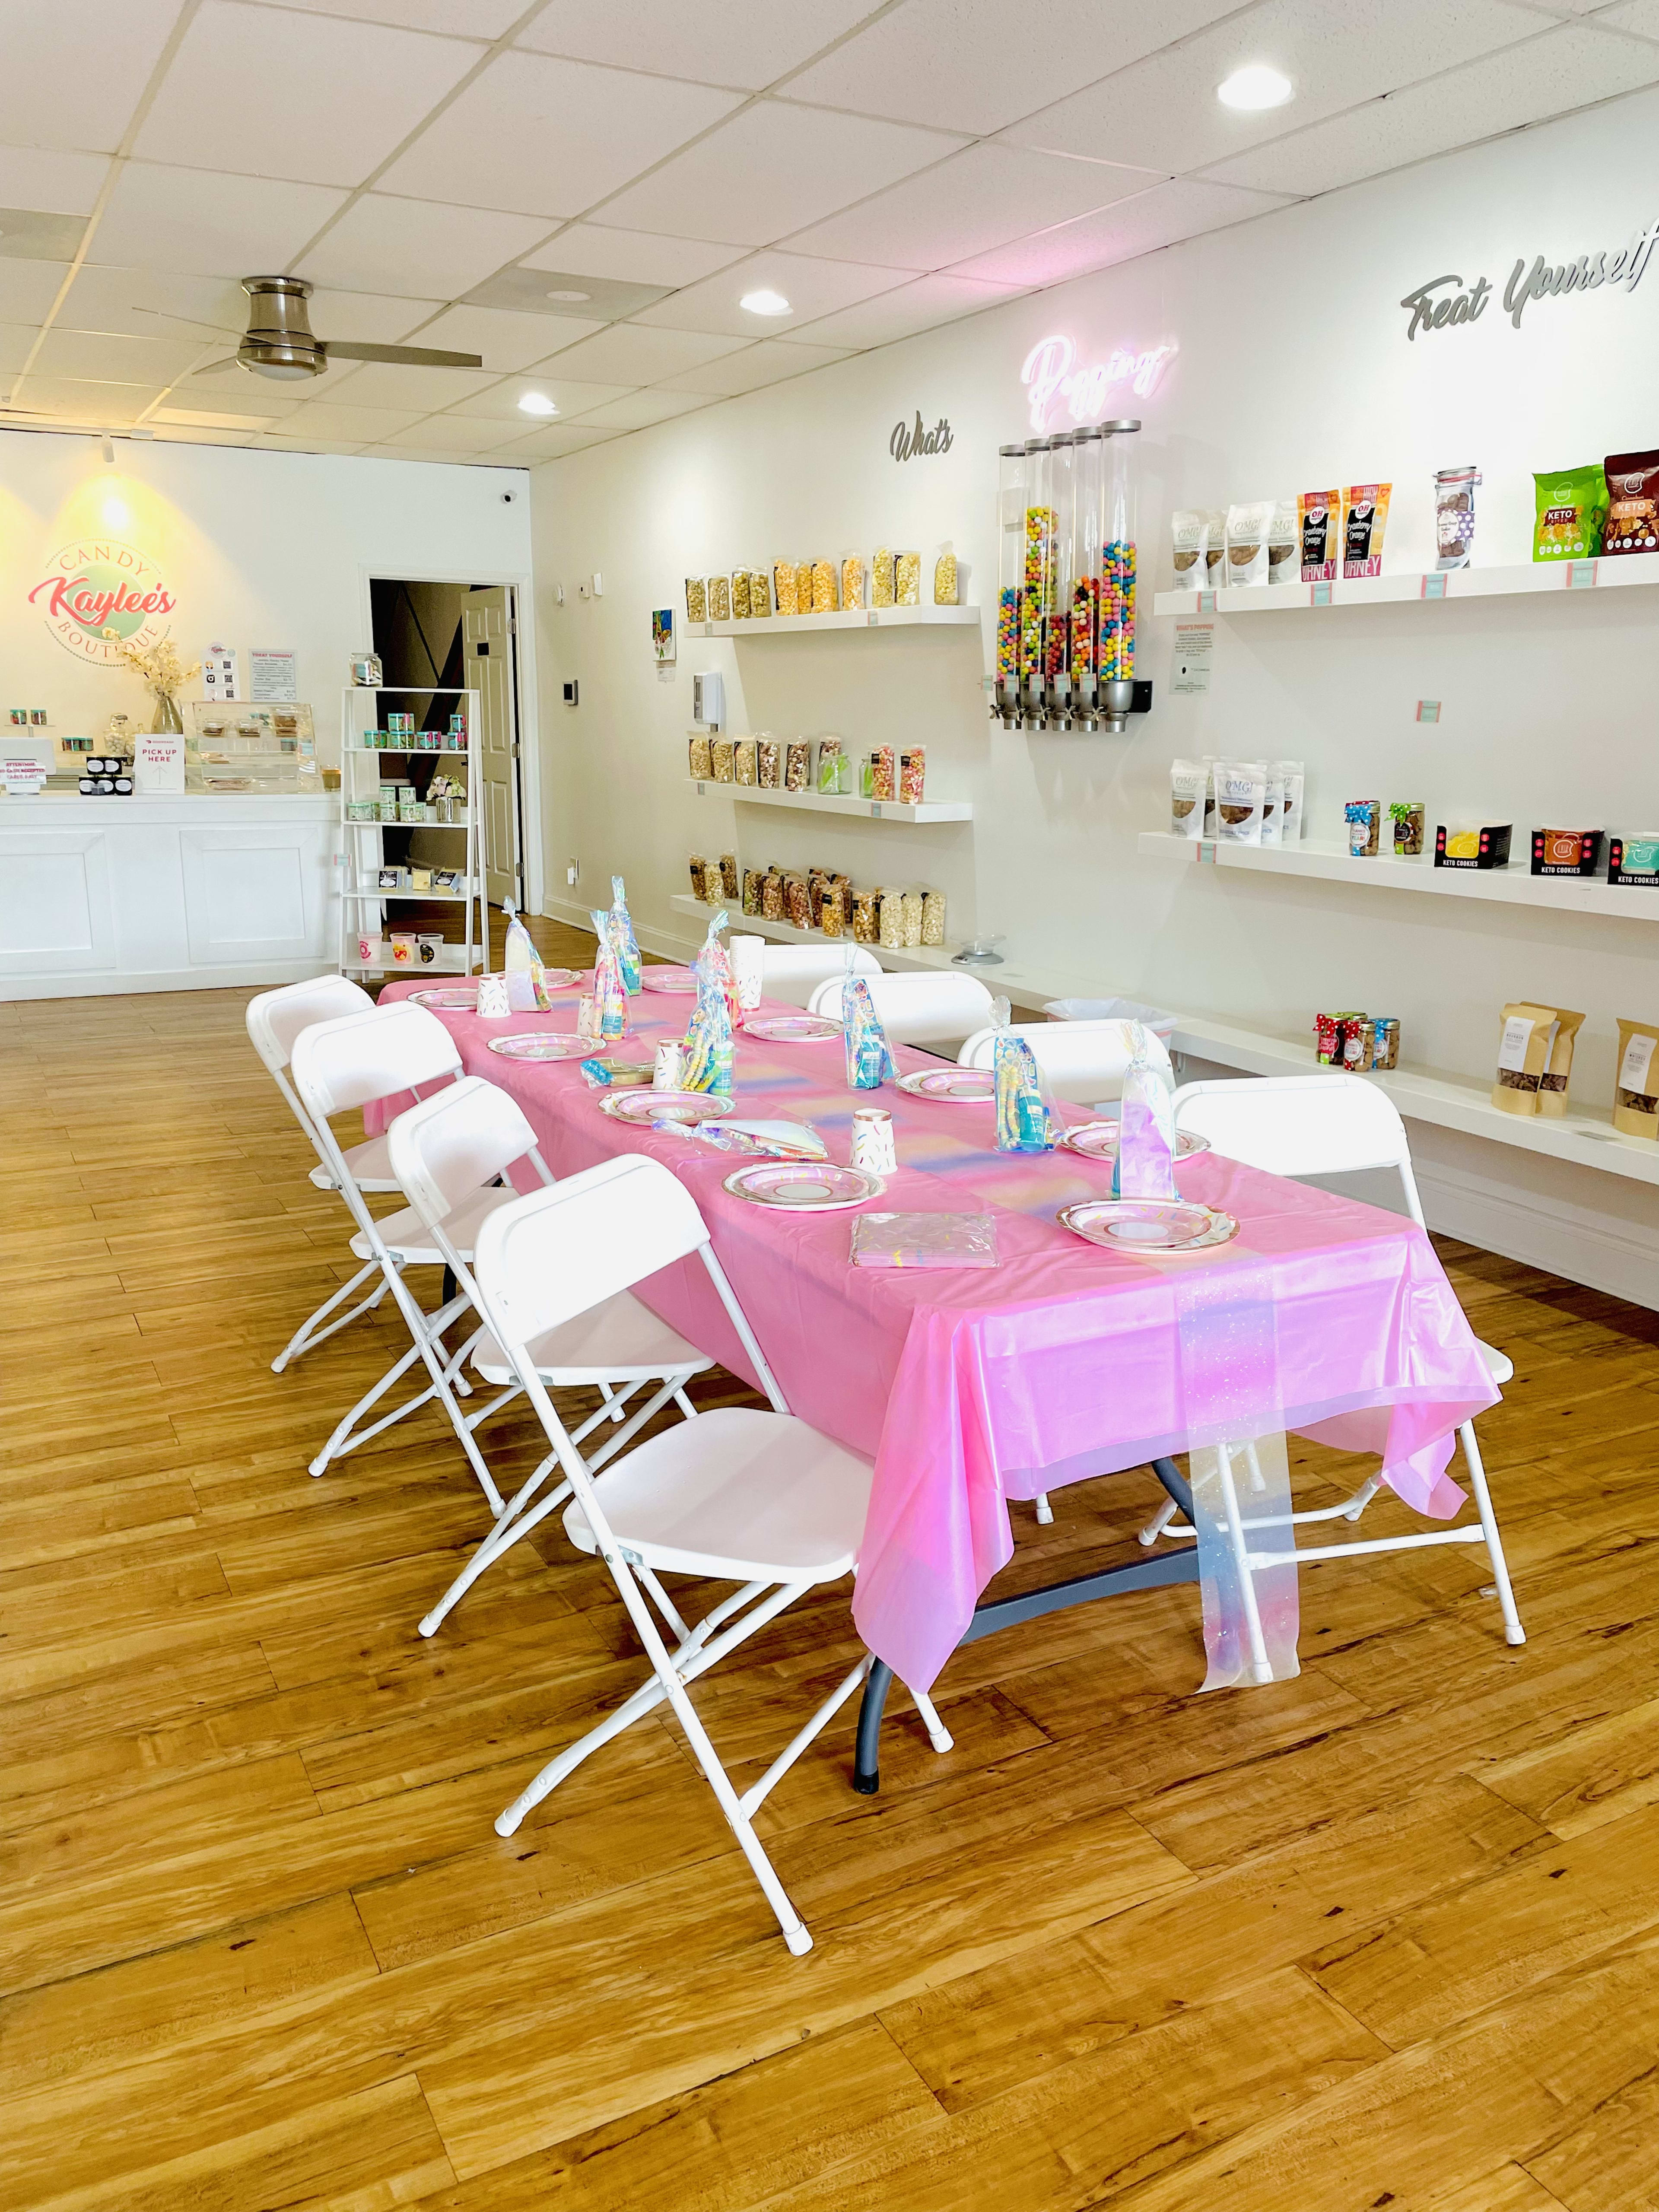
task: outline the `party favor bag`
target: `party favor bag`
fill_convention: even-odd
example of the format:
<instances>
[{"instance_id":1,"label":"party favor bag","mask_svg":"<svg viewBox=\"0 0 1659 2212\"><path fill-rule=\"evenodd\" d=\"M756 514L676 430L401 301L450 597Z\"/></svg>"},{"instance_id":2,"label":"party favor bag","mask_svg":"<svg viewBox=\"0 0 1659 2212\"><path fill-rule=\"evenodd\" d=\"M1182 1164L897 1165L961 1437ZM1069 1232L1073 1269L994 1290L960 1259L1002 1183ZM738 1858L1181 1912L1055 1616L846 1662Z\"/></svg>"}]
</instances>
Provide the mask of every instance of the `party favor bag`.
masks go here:
<instances>
[{"instance_id":1,"label":"party favor bag","mask_svg":"<svg viewBox=\"0 0 1659 2212\"><path fill-rule=\"evenodd\" d=\"M623 986L611 915L601 910L592 910L591 918L598 941L593 994L599 1039L605 1042L614 1042L628 1035L629 1016L627 993Z\"/></svg>"},{"instance_id":2,"label":"party favor bag","mask_svg":"<svg viewBox=\"0 0 1659 2212\"><path fill-rule=\"evenodd\" d=\"M723 911L711 923L706 942L693 964L697 985L696 1006L687 1028L682 1061L681 1088L690 1091L731 1094L733 1079L733 1016L729 962L715 933L727 920Z\"/></svg>"},{"instance_id":3,"label":"party favor bag","mask_svg":"<svg viewBox=\"0 0 1659 2212\"><path fill-rule=\"evenodd\" d=\"M1026 1040L1010 1035L999 1035L994 1042L994 1060L997 1121L996 1148L1024 1152L1052 1150L1058 1141L1059 1126L1051 1092Z\"/></svg>"},{"instance_id":4,"label":"party favor bag","mask_svg":"<svg viewBox=\"0 0 1659 2212\"><path fill-rule=\"evenodd\" d=\"M1125 1024L1129 1032L1130 1059L1122 1082L1120 1113L1120 1139L1114 1169L1113 1197L1155 1200L1174 1200L1178 1195L1173 1173L1176 1135L1170 1090L1164 1073L1151 1061L1146 1029L1138 1022Z\"/></svg>"},{"instance_id":5,"label":"party favor bag","mask_svg":"<svg viewBox=\"0 0 1659 2212\"><path fill-rule=\"evenodd\" d=\"M502 902L507 921L504 966L510 1009L515 1012L547 1009L550 1002L545 984L544 969L535 947L511 900Z\"/></svg>"},{"instance_id":6,"label":"party favor bag","mask_svg":"<svg viewBox=\"0 0 1659 2212\"><path fill-rule=\"evenodd\" d=\"M625 991L629 996L637 995L641 990L641 964L640 951L626 901L623 877L612 875L613 902L611 915L617 943L617 955Z\"/></svg>"},{"instance_id":7,"label":"party favor bag","mask_svg":"<svg viewBox=\"0 0 1659 2212\"><path fill-rule=\"evenodd\" d=\"M882 1023L864 977L853 972L854 947L848 944L842 999L847 1085L849 1089L874 1090L884 1080L896 1078L897 1071Z\"/></svg>"}]
</instances>

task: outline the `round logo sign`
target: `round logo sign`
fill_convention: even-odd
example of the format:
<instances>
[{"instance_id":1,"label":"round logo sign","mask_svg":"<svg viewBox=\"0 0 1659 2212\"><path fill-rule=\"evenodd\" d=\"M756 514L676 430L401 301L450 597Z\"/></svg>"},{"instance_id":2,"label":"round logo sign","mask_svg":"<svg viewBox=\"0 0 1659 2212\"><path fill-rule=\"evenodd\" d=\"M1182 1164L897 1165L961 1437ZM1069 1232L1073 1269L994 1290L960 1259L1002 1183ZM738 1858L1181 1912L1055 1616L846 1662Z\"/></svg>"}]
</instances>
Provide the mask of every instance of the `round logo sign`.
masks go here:
<instances>
[{"instance_id":1,"label":"round logo sign","mask_svg":"<svg viewBox=\"0 0 1659 2212\"><path fill-rule=\"evenodd\" d=\"M40 609L51 632L65 648L92 665L122 666L116 647L118 643L144 651L167 634L167 620L176 604L149 556L128 544L107 538L87 538L65 545L51 557L45 574L28 594L29 602Z\"/></svg>"}]
</instances>

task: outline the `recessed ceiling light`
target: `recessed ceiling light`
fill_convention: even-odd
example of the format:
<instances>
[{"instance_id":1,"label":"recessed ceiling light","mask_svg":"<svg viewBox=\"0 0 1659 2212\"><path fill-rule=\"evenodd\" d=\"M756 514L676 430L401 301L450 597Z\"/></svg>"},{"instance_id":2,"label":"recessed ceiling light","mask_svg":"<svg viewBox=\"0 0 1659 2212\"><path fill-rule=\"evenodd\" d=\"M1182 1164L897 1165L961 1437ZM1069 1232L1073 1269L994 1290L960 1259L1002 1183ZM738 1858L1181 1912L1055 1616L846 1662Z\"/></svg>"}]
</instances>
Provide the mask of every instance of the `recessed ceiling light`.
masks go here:
<instances>
[{"instance_id":1,"label":"recessed ceiling light","mask_svg":"<svg viewBox=\"0 0 1659 2212\"><path fill-rule=\"evenodd\" d=\"M550 301L560 303L583 303L591 300L592 295L586 291L571 289L560 289L548 291L546 296Z\"/></svg>"},{"instance_id":2,"label":"recessed ceiling light","mask_svg":"<svg viewBox=\"0 0 1659 2212\"><path fill-rule=\"evenodd\" d=\"M556 404L548 395L538 392L530 391L522 394L518 403L520 410L532 416L549 416L556 415L558 411Z\"/></svg>"},{"instance_id":3,"label":"recessed ceiling light","mask_svg":"<svg viewBox=\"0 0 1659 2212\"><path fill-rule=\"evenodd\" d=\"M743 310L754 314L769 317L775 317L791 313L789 300L772 289L762 289L742 295L739 304Z\"/></svg>"},{"instance_id":4,"label":"recessed ceiling light","mask_svg":"<svg viewBox=\"0 0 1659 2212\"><path fill-rule=\"evenodd\" d=\"M1218 97L1223 104L1239 111L1255 112L1278 107L1291 99L1294 88L1290 79L1269 65L1257 64L1240 68L1218 88Z\"/></svg>"}]
</instances>

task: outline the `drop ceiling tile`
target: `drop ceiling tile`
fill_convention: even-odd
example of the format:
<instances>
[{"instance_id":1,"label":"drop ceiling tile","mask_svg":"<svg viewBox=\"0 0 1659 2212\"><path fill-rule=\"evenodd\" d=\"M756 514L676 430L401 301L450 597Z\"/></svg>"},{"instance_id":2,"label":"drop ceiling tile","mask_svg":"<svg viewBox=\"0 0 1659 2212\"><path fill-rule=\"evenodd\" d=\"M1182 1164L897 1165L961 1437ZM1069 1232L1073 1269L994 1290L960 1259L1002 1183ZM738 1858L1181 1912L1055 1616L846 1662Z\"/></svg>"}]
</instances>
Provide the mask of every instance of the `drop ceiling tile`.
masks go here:
<instances>
[{"instance_id":1,"label":"drop ceiling tile","mask_svg":"<svg viewBox=\"0 0 1659 2212\"><path fill-rule=\"evenodd\" d=\"M289 434L354 444L396 438L422 417L419 410L381 409L320 399L301 402L284 414Z\"/></svg>"},{"instance_id":2,"label":"drop ceiling tile","mask_svg":"<svg viewBox=\"0 0 1659 2212\"><path fill-rule=\"evenodd\" d=\"M525 258L524 268L668 287L691 283L742 257L747 247L607 228L598 224L574 223L561 230L548 244Z\"/></svg>"},{"instance_id":3,"label":"drop ceiling tile","mask_svg":"<svg viewBox=\"0 0 1659 2212\"><path fill-rule=\"evenodd\" d=\"M1234 10L1237 0L1164 0L1151 9L1141 0L1024 0L1015 18L1004 0L905 0L789 82L788 95L831 106L979 134L994 132Z\"/></svg>"},{"instance_id":4,"label":"drop ceiling tile","mask_svg":"<svg viewBox=\"0 0 1659 2212\"><path fill-rule=\"evenodd\" d=\"M578 214L731 112L741 94L533 53L508 52L495 58L377 181L392 192L427 193L438 185L448 198L467 204L556 217Z\"/></svg>"},{"instance_id":5,"label":"drop ceiling tile","mask_svg":"<svg viewBox=\"0 0 1659 2212\"><path fill-rule=\"evenodd\" d=\"M391 344L405 339L439 307L438 301L319 288L313 290L307 305L313 330L325 339Z\"/></svg>"},{"instance_id":6,"label":"drop ceiling tile","mask_svg":"<svg viewBox=\"0 0 1659 2212\"><path fill-rule=\"evenodd\" d=\"M160 388L92 380L72 380L30 374L18 381L10 396L11 404L30 410L48 413L61 419L100 425L130 424L162 394Z\"/></svg>"},{"instance_id":7,"label":"drop ceiling tile","mask_svg":"<svg viewBox=\"0 0 1659 2212\"><path fill-rule=\"evenodd\" d=\"M495 458L502 462L517 461L526 465L561 457L607 441L621 433L599 428L553 425L496 450Z\"/></svg>"},{"instance_id":8,"label":"drop ceiling tile","mask_svg":"<svg viewBox=\"0 0 1659 2212\"><path fill-rule=\"evenodd\" d=\"M1564 25L1539 37L1215 166L1206 173L1218 179L1290 192L1317 193L1606 98L1659 82L1659 46L1604 34L1599 28Z\"/></svg>"},{"instance_id":9,"label":"drop ceiling tile","mask_svg":"<svg viewBox=\"0 0 1659 2212\"><path fill-rule=\"evenodd\" d=\"M461 304L492 307L512 313L540 315L550 321L550 343L558 343L561 325L569 343L584 325L627 319L661 297L665 288L659 285L626 283L555 269L535 267L526 264L502 269L466 294Z\"/></svg>"},{"instance_id":10,"label":"drop ceiling tile","mask_svg":"<svg viewBox=\"0 0 1659 2212\"><path fill-rule=\"evenodd\" d=\"M156 409L149 420L159 428L162 427L239 430L248 434L271 428L285 416L268 410L261 415L240 415L203 409L163 405Z\"/></svg>"},{"instance_id":11,"label":"drop ceiling tile","mask_svg":"<svg viewBox=\"0 0 1659 2212\"><path fill-rule=\"evenodd\" d=\"M308 12L329 15L349 13L352 17L379 23L492 42L501 35L524 11L524 0L285 0L285 5Z\"/></svg>"},{"instance_id":12,"label":"drop ceiling tile","mask_svg":"<svg viewBox=\"0 0 1659 2212\"><path fill-rule=\"evenodd\" d=\"M649 427L710 404L705 396L659 390L638 391L624 398L609 402L580 417L581 428L598 427L629 430Z\"/></svg>"},{"instance_id":13,"label":"drop ceiling tile","mask_svg":"<svg viewBox=\"0 0 1659 2212\"><path fill-rule=\"evenodd\" d=\"M280 453L314 453L337 457L352 457L363 449L360 441L333 441L298 434L288 434L284 430L261 434L249 443L252 450Z\"/></svg>"},{"instance_id":14,"label":"drop ceiling tile","mask_svg":"<svg viewBox=\"0 0 1659 2212\"><path fill-rule=\"evenodd\" d=\"M549 374L633 386L652 384L737 350L742 341L708 334L646 328L635 323L617 325L560 352L546 365Z\"/></svg>"},{"instance_id":15,"label":"drop ceiling tile","mask_svg":"<svg viewBox=\"0 0 1659 2212\"><path fill-rule=\"evenodd\" d=\"M638 324L725 333L757 339L779 336L804 322L891 289L907 282L907 271L890 267L872 267L842 260L817 259L774 250L750 258L713 277L671 295L637 316ZM791 313L785 316L758 316L741 308L743 296L763 288L775 290L791 301Z\"/></svg>"},{"instance_id":16,"label":"drop ceiling tile","mask_svg":"<svg viewBox=\"0 0 1659 2212\"><path fill-rule=\"evenodd\" d=\"M357 185L386 158L483 54L483 46L329 16L301 15L232 0L206 0L191 20L133 146L139 157L310 183Z\"/></svg>"},{"instance_id":17,"label":"drop ceiling tile","mask_svg":"<svg viewBox=\"0 0 1659 2212\"><path fill-rule=\"evenodd\" d=\"M546 224L538 218L371 193L356 201L331 229L302 258L299 271L316 283L351 289L453 299L477 285L504 263L514 259L545 234Z\"/></svg>"},{"instance_id":18,"label":"drop ceiling tile","mask_svg":"<svg viewBox=\"0 0 1659 2212\"><path fill-rule=\"evenodd\" d=\"M125 162L92 238L89 253L100 263L206 276L234 276L286 267L298 250L345 202L338 189L136 161Z\"/></svg>"},{"instance_id":19,"label":"drop ceiling tile","mask_svg":"<svg viewBox=\"0 0 1659 2212\"><path fill-rule=\"evenodd\" d=\"M39 261L10 261L0 257L0 321L40 323L46 319L68 273L68 265Z\"/></svg>"},{"instance_id":20,"label":"drop ceiling tile","mask_svg":"<svg viewBox=\"0 0 1659 2212\"><path fill-rule=\"evenodd\" d=\"M0 206L84 216L90 214L109 169L108 158L100 155L0 145Z\"/></svg>"},{"instance_id":21,"label":"drop ceiling tile","mask_svg":"<svg viewBox=\"0 0 1659 2212\"><path fill-rule=\"evenodd\" d=\"M264 445L264 434L253 428L238 432L189 425L157 425L155 434L158 443L215 447L224 448L258 449Z\"/></svg>"},{"instance_id":22,"label":"drop ceiling tile","mask_svg":"<svg viewBox=\"0 0 1659 2212\"><path fill-rule=\"evenodd\" d=\"M1094 269L1113 265L1194 235L1220 228L1289 204L1287 198L1221 185L1176 179L1100 213L1038 234L964 263L954 274L1028 288L1054 284Z\"/></svg>"},{"instance_id":23,"label":"drop ceiling tile","mask_svg":"<svg viewBox=\"0 0 1659 2212\"><path fill-rule=\"evenodd\" d=\"M1607 25L1645 37L1659 40L1659 0L1620 0L1620 4L1598 9L1596 25ZM1599 6L1599 0L1590 0L1590 4Z\"/></svg>"},{"instance_id":24,"label":"drop ceiling tile","mask_svg":"<svg viewBox=\"0 0 1659 2212\"><path fill-rule=\"evenodd\" d=\"M604 216L619 226L684 236L765 246L943 158L962 143L958 138L923 130L762 100L735 116L706 137L607 203Z\"/></svg>"},{"instance_id":25,"label":"drop ceiling tile","mask_svg":"<svg viewBox=\"0 0 1659 2212\"><path fill-rule=\"evenodd\" d=\"M69 14L36 0L16 0L4 10L4 67L0 72L0 143L113 152L118 146L179 11L180 0L85 0Z\"/></svg>"},{"instance_id":26,"label":"drop ceiling tile","mask_svg":"<svg viewBox=\"0 0 1659 2212\"><path fill-rule=\"evenodd\" d=\"M56 319L57 327L155 337L199 337L204 342L222 335L232 343L245 326L248 302L238 283L221 278L191 276L88 263L77 273Z\"/></svg>"},{"instance_id":27,"label":"drop ceiling tile","mask_svg":"<svg viewBox=\"0 0 1659 2212\"><path fill-rule=\"evenodd\" d=\"M550 0L516 42L522 46L623 66L644 64L670 76L757 90L822 50L870 12L874 0L774 0L758 7L745 0L707 0L703 6L688 9L682 0L630 0L625 9L594 7L590 0Z\"/></svg>"},{"instance_id":28,"label":"drop ceiling tile","mask_svg":"<svg viewBox=\"0 0 1659 2212\"><path fill-rule=\"evenodd\" d=\"M1264 0L1180 46L1142 60L1015 126L1006 134L1016 143L1077 155L1189 172L1352 106L1538 32L1540 17L1504 0ZM1222 106L1215 88L1241 65L1262 61L1284 71L1296 86L1294 102L1273 111L1245 114Z\"/></svg>"},{"instance_id":29,"label":"drop ceiling tile","mask_svg":"<svg viewBox=\"0 0 1659 2212\"><path fill-rule=\"evenodd\" d=\"M544 358L568 334L570 342L604 328L602 320L556 322L550 317L468 306L450 307L419 330L410 342L423 346L480 353L486 368L496 376L518 372Z\"/></svg>"},{"instance_id":30,"label":"drop ceiling tile","mask_svg":"<svg viewBox=\"0 0 1659 2212\"><path fill-rule=\"evenodd\" d=\"M86 217L0 205L0 250L7 258L69 262L78 255L88 228Z\"/></svg>"},{"instance_id":31,"label":"drop ceiling tile","mask_svg":"<svg viewBox=\"0 0 1659 2212\"><path fill-rule=\"evenodd\" d=\"M447 407L492 385L496 380L490 372L371 362L360 367L350 379L347 403L354 406L431 410Z\"/></svg>"},{"instance_id":32,"label":"drop ceiling tile","mask_svg":"<svg viewBox=\"0 0 1659 2212\"><path fill-rule=\"evenodd\" d=\"M210 337L144 337L91 333L54 326L43 339L36 366L42 374L81 380L161 386L169 384L209 357L208 349L221 343Z\"/></svg>"},{"instance_id":33,"label":"drop ceiling tile","mask_svg":"<svg viewBox=\"0 0 1659 2212\"><path fill-rule=\"evenodd\" d=\"M434 452L401 444L387 444L378 446L366 446L359 449L359 458L417 463L435 466L450 465L475 468L496 465L493 454L477 455L460 449Z\"/></svg>"},{"instance_id":34,"label":"drop ceiling tile","mask_svg":"<svg viewBox=\"0 0 1659 2212\"><path fill-rule=\"evenodd\" d=\"M1018 296L1018 289L941 274L924 276L893 291L807 325L801 333L802 339L859 349L887 344Z\"/></svg>"},{"instance_id":35,"label":"drop ceiling tile","mask_svg":"<svg viewBox=\"0 0 1659 2212\"><path fill-rule=\"evenodd\" d=\"M533 391L553 400L560 416L569 417L608 401L626 397L633 387L624 384L569 380L543 375L515 376L444 411L461 416L514 422L522 434L534 427L539 419L525 414L518 404L523 393ZM552 418L538 418L550 425Z\"/></svg>"},{"instance_id":36,"label":"drop ceiling tile","mask_svg":"<svg viewBox=\"0 0 1659 2212\"><path fill-rule=\"evenodd\" d=\"M808 254L890 262L921 273L947 266L1028 234L1117 202L1161 180L1163 172L1067 159L1000 143L986 143L964 149L943 163L795 235L788 246Z\"/></svg>"},{"instance_id":37,"label":"drop ceiling tile","mask_svg":"<svg viewBox=\"0 0 1659 2212\"><path fill-rule=\"evenodd\" d=\"M0 324L0 379L8 379L22 369L40 335L40 327L37 324Z\"/></svg>"},{"instance_id":38,"label":"drop ceiling tile","mask_svg":"<svg viewBox=\"0 0 1659 2212\"><path fill-rule=\"evenodd\" d=\"M389 435L386 442L395 442L405 449L441 451L447 454L483 453L501 445L520 434L512 424L438 414Z\"/></svg>"},{"instance_id":39,"label":"drop ceiling tile","mask_svg":"<svg viewBox=\"0 0 1659 2212\"><path fill-rule=\"evenodd\" d=\"M717 397L736 396L848 357L850 348L774 340L761 342L728 357L665 380L656 390L697 392Z\"/></svg>"}]
</instances>

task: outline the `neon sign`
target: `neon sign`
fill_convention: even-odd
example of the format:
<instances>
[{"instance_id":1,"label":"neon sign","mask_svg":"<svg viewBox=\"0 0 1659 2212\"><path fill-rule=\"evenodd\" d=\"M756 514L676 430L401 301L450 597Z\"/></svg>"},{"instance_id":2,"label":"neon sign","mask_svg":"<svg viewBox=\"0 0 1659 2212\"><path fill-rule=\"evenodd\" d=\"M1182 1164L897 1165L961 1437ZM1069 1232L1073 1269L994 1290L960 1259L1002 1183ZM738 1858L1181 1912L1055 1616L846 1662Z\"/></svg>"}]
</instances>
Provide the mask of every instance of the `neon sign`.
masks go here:
<instances>
[{"instance_id":1,"label":"neon sign","mask_svg":"<svg viewBox=\"0 0 1659 2212\"><path fill-rule=\"evenodd\" d=\"M1100 418L1116 392L1126 387L1141 398L1151 395L1168 363L1178 349L1173 342L1138 353L1124 347L1115 349L1106 363L1078 368L1075 343L1068 336L1056 335L1042 338L1030 352L1021 374L1029 400L1033 429L1040 434L1050 429L1062 405L1073 422L1082 424Z\"/></svg>"}]
</instances>

